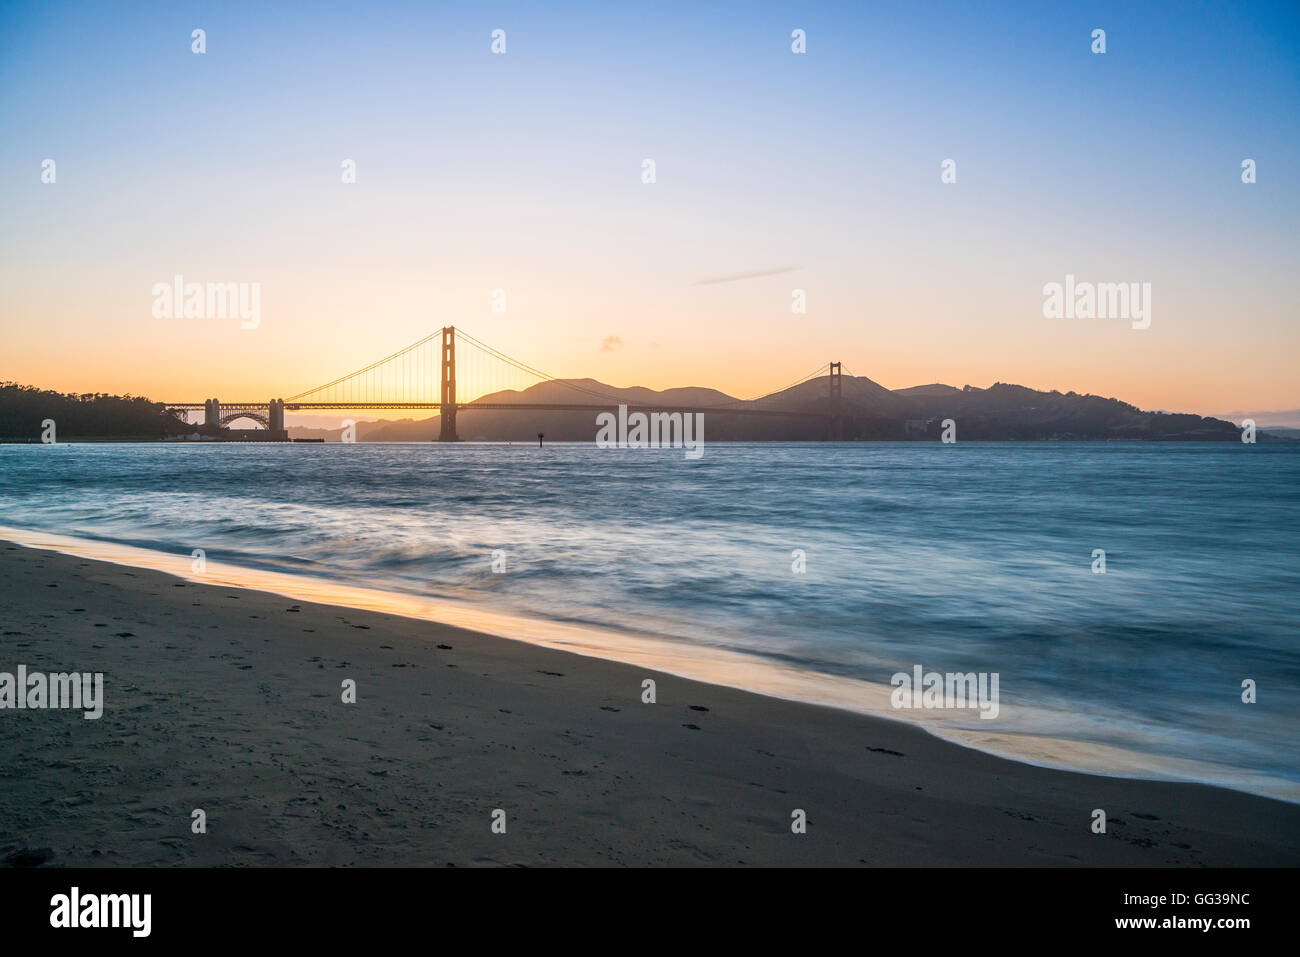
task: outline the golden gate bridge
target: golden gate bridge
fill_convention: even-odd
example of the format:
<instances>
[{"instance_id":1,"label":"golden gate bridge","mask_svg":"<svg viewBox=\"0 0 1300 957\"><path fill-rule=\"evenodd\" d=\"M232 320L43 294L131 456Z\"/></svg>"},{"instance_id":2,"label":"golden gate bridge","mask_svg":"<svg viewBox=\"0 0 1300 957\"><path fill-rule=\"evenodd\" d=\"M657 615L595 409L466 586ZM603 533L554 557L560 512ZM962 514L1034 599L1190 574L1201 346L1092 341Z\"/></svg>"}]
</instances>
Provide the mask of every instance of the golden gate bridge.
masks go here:
<instances>
[{"instance_id":1,"label":"golden gate bridge","mask_svg":"<svg viewBox=\"0 0 1300 957\"><path fill-rule=\"evenodd\" d=\"M170 413L183 415L202 410L205 424L226 427L240 418L256 422L275 436L286 435L284 420L285 411L330 410L388 410L427 409L439 412L441 441L458 441L455 416L459 410L574 411L609 411L623 404L629 411L703 413L821 419L827 422L827 439L843 438L842 363L830 362L777 391L753 399L734 399L714 404L639 404L592 387L583 380L557 378L509 356L450 325L392 354L341 377L286 398L264 401L223 401L215 397L197 401L163 403ZM826 411L773 408L770 398L824 374L829 376ZM515 402L504 396L542 383L553 383L574 401Z\"/></svg>"}]
</instances>

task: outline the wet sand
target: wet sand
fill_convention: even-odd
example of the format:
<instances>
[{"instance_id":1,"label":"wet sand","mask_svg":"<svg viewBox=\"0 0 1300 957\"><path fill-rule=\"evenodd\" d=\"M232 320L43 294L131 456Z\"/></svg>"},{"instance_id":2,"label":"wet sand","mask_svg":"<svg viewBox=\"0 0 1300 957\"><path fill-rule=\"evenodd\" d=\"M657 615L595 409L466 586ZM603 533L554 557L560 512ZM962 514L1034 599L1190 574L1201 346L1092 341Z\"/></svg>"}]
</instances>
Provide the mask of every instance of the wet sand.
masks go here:
<instances>
[{"instance_id":1,"label":"wet sand","mask_svg":"<svg viewBox=\"0 0 1300 957\"><path fill-rule=\"evenodd\" d=\"M259 591L194 583L159 572L0 543L0 671L104 672L104 717L86 721L80 711L0 710L0 864L141 866L306 865L986 865L1259 866L1300 864L1300 806L1209 786L1105 777L1033 767L954 745L904 723L774 698L397 615L302 602ZM1091 831L1094 808L1107 811L1107 834ZM356 680L357 703L341 702L342 680ZM192 810L206 812L207 834L191 833ZM656 681L657 703L642 704L642 681ZM791 833L792 812L806 811L807 833ZM493 811L505 811L505 834L492 833Z\"/></svg>"}]
</instances>

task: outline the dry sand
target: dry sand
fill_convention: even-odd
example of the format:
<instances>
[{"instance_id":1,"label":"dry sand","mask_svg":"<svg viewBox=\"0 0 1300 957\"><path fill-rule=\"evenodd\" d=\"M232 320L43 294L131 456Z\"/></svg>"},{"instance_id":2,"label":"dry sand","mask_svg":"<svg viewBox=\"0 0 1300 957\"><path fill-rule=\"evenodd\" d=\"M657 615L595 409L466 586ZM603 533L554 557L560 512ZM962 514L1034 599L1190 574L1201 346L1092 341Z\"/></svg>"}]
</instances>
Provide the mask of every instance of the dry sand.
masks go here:
<instances>
[{"instance_id":1,"label":"dry sand","mask_svg":"<svg viewBox=\"0 0 1300 957\"><path fill-rule=\"evenodd\" d=\"M107 704L99 721L72 711L0 710L0 863L63 865L906 865L1300 865L1300 806L1206 786L1092 776L1027 766L947 743L907 724L763 696L394 615L295 601L263 592L185 582L166 574L0 543L0 671L103 671ZM206 811L208 834L191 834L191 811ZM1092 809L1107 811L1108 833L1091 833ZM642 680L657 681L657 704L642 704ZM340 701L345 677L357 681L357 704ZM790 830L793 810L807 811L807 834ZM491 832L493 810L506 811L506 834Z\"/></svg>"}]
</instances>

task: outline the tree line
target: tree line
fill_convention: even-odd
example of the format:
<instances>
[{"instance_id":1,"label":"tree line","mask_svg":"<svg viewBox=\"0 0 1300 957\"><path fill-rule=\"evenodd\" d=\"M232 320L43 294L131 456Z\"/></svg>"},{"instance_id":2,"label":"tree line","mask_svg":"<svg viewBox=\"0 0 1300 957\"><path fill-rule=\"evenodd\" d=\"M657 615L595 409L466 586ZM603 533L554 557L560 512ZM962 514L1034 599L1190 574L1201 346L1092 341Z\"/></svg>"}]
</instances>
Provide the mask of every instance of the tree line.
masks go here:
<instances>
[{"instance_id":1,"label":"tree line","mask_svg":"<svg viewBox=\"0 0 1300 957\"><path fill-rule=\"evenodd\" d=\"M139 396L120 396L101 393L67 394L4 381L0 386L0 439L39 441L45 420L54 420L58 438L127 436L145 438L158 438L195 429L166 411L162 404Z\"/></svg>"}]
</instances>

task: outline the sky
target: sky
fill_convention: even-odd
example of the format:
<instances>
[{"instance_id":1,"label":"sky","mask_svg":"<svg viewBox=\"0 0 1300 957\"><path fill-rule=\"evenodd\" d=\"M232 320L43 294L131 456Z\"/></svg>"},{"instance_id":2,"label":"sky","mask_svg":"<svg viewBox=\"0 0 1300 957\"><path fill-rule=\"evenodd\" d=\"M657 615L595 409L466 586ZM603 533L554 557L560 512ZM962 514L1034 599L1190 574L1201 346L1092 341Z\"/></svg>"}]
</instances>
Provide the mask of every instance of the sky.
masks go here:
<instances>
[{"instance_id":1,"label":"sky","mask_svg":"<svg viewBox=\"0 0 1300 957\"><path fill-rule=\"evenodd\" d=\"M659 388L700 384L747 397L777 389L831 359L892 389L931 382L983 386L999 382L1120 397L1143 408L1203 412L1300 408L1300 5L1293 3L517 4L357 3L0 3L0 379L66 391L128 393L164 400L289 396L344 374L449 324L550 374ZM1151 283L1150 328L1115 319L1046 318L1043 287L1071 275L1078 281ZM259 283L260 321L154 316L155 284L184 281ZM1257 182L1242 183L1242 160L1255 160ZM206 52L192 52L192 30L205 30ZM1105 29L1106 52L1092 53L1094 29ZM791 51L793 30L805 31L806 53ZM505 30L505 53L492 53L493 30ZM946 159L955 161L956 183L940 181ZM55 183L42 182L44 160L55 160ZM791 311L801 289L807 312Z\"/></svg>"}]
</instances>

